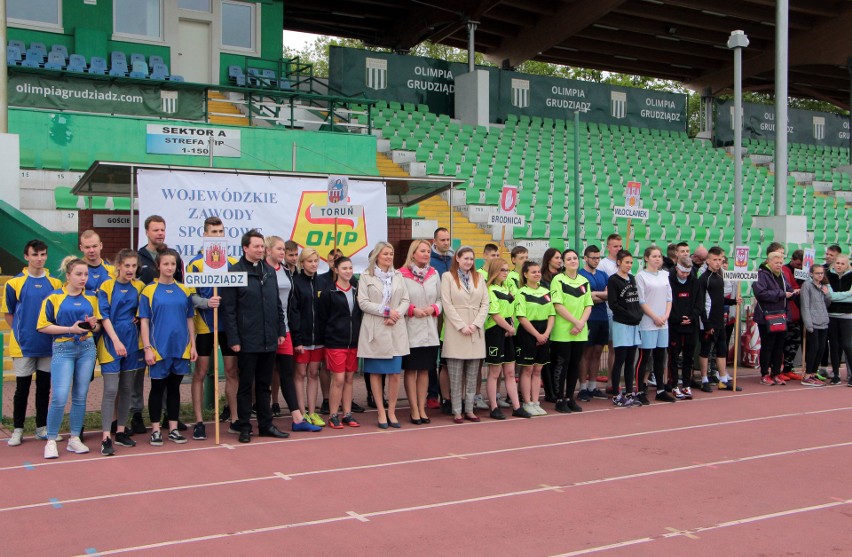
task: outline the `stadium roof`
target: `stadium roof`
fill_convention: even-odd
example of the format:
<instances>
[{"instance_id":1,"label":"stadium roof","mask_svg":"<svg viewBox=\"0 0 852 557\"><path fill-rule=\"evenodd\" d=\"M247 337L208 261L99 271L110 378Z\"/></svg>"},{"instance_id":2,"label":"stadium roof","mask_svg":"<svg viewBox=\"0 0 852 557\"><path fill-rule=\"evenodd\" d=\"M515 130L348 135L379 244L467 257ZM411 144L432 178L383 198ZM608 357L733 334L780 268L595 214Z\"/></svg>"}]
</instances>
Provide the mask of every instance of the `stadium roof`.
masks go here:
<instances>
[{"instance_id":1,"label":"stadium roof","mask_svg":"<svg viewBox=\"0 0 852 557\"><path fill-rule=\"evenodd\" d=\"M288 30L361 39L368 45L407 51L420 42L427 41L467 49L467 20L479 22L475 35L475 49L500 66L514 67L529 59L559 64L667 79L685 83L690 89L718 94L732 87L732 54L725 46L731 30L744 29L751 43L744 53L744 89L770 93L774 90L775 0L286 0L284 7L284 29ZM849 109L850 87L849 59L852 53L852 3L847 0L789 0L789 95L818 99Z\"/></svg>"}]
</instances>

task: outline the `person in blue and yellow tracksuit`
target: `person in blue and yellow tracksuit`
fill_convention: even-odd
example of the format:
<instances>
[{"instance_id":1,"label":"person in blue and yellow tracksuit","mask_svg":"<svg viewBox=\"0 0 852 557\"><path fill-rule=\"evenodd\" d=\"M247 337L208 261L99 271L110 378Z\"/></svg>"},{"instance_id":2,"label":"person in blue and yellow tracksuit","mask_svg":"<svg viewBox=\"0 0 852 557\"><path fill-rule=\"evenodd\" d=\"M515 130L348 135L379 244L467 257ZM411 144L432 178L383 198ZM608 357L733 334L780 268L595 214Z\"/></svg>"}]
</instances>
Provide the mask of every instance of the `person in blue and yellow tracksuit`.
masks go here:
<instances>
[{"instance_id":1,"label":"person in blue and yellow tracksuit","mask_svg":"<svg viewBox=\"0 0 852 557\"><path fill-rule=\"evenodd\" d=\"M45 267L47 256L47 246L42 240L31 240L24 247L24 258L28 265L20 274L6 282L4 295L0 308L11 331L9 350L16 378L13 415L14 430L8 442L8 446L19 446L23 439L23 430L33 373L36 377L36 438L47 439L46 423L50 396L50 377L51 337L37 331L36 327L43 300L62 285L61 281L51 277Z\"/></svg>"},{"instance_id":2,"label":"person in blue and yellow tracksuit","mask_svg":"<svg viewBox=\"0 0 852 557\"><path fill-rule=\"evenodd\" d=\"M44 458L58 458L57 439L69 393L71 391L70 434L67 449L78 454L90 452L80 439L86 407L86 399L96 357L96 349L93 337L100 329L100 315L96 295L84 289L88 276L88 267L84 260L74 257L66 257L61 264L67 280L65 286L52 292L43 302L36 329L42 333L53 336L51 368L51 399L47 417L47 442L44 452Z\"/></svg>"},{"instance_id":3,"label":"person in blue and yellow tracksuit","mask_svg":"<svg viewBox=\"0 0 852 557\"><path fill-rule=\"evenodd\" d=\"M113 443L110 434L115 414L115 444L131 448L136 444L125 431L125 424L128 416L136 373L144 373L145 363L137 322L137 316L140 294L145 285L135 278L139 255L134 250L122 249L116 257L117 277L104 282L97 294L104 332L97 341L99 361L104 384L101 409L102 415L102 455L107 456L114 454Z\"/></svg>"},{"instance_id":4,"label":"person in blue and yellow tracksuit","mask_svg":"<svg viewBox=\"0 0 852 557\"><path fill-rule=\"evenodd\" d=\"M194 311L191 298L192 291L174 279L180 257L174 250L166 249L158 254L155 260L159 275L157 280L143 289L140 296L138 315L140 322L144 354L151 379L151 389L148 402L152 431L150 443L155 446L163 446L160 423L164 393L167 389L166 403L169 430L168 439L180 445L188 440L178 432L178 420L180 408L180 385L183 376L190 372L190 362L197 359L195 344Z\"/></svg>"},{"instance_id":5,"label":"person in blue and yellow tracksuit","mask_svg":"<svg viewBox=\"0 0 852 557\"><path fill-rule=\"evenodd\" d=\"M193 428L193 439L198 440L206 439L206 430L202 416L202 402L204 382L210 367L211 358L217 357L213 339L214 309L220 306L221 296L215 296L213 287L197 287L193 296L193 304L197 311L195 317L196 344L198 356L193 375L191 394L195 416L195 424ZM222 352L226 378L225 391L227 404L221 416L231 416L232 408L235 415L236 395L239 383L237 364L237 355L230 349L222 322L220 320L218 331L218 344ZM216 238L224 238L225 232L224 223L216 216L205 219L203 237ZM205 272L204 254L200 252L187 265L187 272ZM227 257L228 265L235 265L238 259Z\"/></svg>"},{"instance_id":6,"label":"person in blue and yellow tracksuit","mask_svg":"<svg viewBox=\"0 0 852 557\"><path fill-rule=\"evenodd\" d=\"M99 236L94 230L86 230L80 235L79 248L83 255L82 259L87 263L89 269L89 273L86 285L86 290L97 293L105 282L116 277L116 270L115 266L104 260L101 255L103 245Z\"/></svg>"}]
</instances>

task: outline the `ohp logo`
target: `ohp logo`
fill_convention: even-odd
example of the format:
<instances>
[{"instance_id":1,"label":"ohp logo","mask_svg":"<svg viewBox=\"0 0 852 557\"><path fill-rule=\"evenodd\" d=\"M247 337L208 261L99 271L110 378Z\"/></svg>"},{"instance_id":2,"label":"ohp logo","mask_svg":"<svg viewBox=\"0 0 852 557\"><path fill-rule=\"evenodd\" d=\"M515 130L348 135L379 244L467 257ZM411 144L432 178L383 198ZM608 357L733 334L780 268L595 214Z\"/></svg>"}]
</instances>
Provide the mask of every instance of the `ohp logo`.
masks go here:
<instances>
[{"instance_id":1,"label":"ohp logo","mask_svg":"<svg viewBox=\"0 0 852 557\"><path fill-rule=\"evenodd\" d=\"M335 243L335 218L316 218L311 216L311 206L327 206L328 198L328 191L302 191L295 221L291 235L291 239L301 246L317 249L322 258L332 249ZM346 256L350 256L369 246L364 211L359 209L354 217L337 217L337 246Z\"/></svg>"}]
</instances>

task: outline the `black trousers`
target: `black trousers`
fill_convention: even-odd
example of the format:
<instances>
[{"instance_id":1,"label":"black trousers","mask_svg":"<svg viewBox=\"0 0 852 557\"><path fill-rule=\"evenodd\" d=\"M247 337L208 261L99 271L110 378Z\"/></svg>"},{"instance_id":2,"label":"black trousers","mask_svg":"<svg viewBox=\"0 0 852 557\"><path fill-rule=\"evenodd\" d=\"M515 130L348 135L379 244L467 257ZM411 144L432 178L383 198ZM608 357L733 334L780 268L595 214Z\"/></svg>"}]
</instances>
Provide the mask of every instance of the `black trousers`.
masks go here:
<instances>
[{"instance_id":1,"label":"black trousers","mask_svg":"<svg viewBox=\"0 0 852 557\"><path fill-rule=\"evenodd\" d=\"M680 333L670 329L670 337L668 354L669 358L668 364L669 372L669 386L673 387L677 386L679 379L685 387L690 387L693 371L693 359L696 341L696 335L692 332ZM677 363L678 356L682 353L683 357L679 376Z\"/></svg>"},{"instance_id":2,"label":"black trousers","mask_svg":"<svg viewBox=\"0 0 852 557\"><path fill-rule=\"evenodd\" d=\"M242 352L238 352L239 384L237 395L237 409L238 423L235 428L245 431L252 431L251 416L253 400L256 396L256 410L259 430L264 431L272 426L271 402L271 380L276 358L276 352Z\"/></svg>"},{"instance_id":3,"label":"black trousers","mask_svg":"<svg viewBox=\"0 0 852 557\"><path fill-rule=\"evenodd\" d=\"M294 382L294 356L281 354L276 354L276 360L280 382L280 389L288 408L292 411L299 408L296 389Z\"/></svg>"},{"instance_id":4,"label":"black trousers","mask_svg":"<svg viewBox=\"0 0 852 557\"><path fill-rule=\"evenodd\" d=\"M164 396L166 401L166 416L168 420L175 421L179 420L180 410L180 386L183 376L170 373L167 377L160 379L151 379L151 389L149 393L148 405L150 418L152 422L159 421L162 414Z\"/></svg>"},{"instance_id":5,"label":"black trousers","mask_svg":"<svg viewBox=\"0 0 852 557\"><path fill-rule=\"evenodd\" d=\"M45 427L50 398L51 376L49 371L45 371L37 370L35 374L36 378L36 393L35 398L36 420L36 427ZM27 406L32 382L32 375L25 377L16 377L16 389L13 401L13 418L14 428L23 428L25 422Z\"/></svg>"},{"instance_id":6,"label":"black trousers","mask_svg":"<svg viewBox=\"0 0 852 557\"><path fill-rule=\"evenodd\" d=\"M806 358L806 373L811 374L816 374L819 369L819 365L825 352L827 351L828 329L814 329L814 331L807 333Z\"/></svg>"},{"instance_id":7,"label":"black trousers","mask_svg":"<svg viewBox=\"0 0 852 557\"><path fill-rule=\"evenodd\" d=\"M778 375L782 372L783 362L783 353L784 343L786 336L786 331L780 332L770 332L767 324L758 324L758 328L760 335L761 346L759 355L760 367L760 371L763 376L771 373L773 377Z\"/></svg>"},{"instance_id":8,"label":"black trousers","mask_svg":"<svg viewBox=\"0 0 852 557\"><path fill-rule=\"evenodd\" d=\"M558 342L554 341L552 343L558 358L559 365L554 367L553 386L554 389L553 394L558 400L573 400L575 390L579 375L579 368L582 357L583 351L586 345L586 341L567 342Z\"/></svg>"}]
</instances>

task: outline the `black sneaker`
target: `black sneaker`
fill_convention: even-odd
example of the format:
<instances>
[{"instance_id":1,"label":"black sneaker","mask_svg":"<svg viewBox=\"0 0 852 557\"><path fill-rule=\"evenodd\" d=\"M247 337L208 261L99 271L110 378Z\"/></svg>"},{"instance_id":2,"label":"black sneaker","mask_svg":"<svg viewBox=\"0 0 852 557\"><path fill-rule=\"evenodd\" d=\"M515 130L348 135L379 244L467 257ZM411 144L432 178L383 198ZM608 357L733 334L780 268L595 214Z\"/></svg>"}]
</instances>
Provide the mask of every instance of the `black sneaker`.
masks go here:
<instances>
[{"instance_id":1,"label":"black sneaker","mask_svg":"<svg viewBox=\"0 0 852 557\"><path fill-rule=\"evenodd\" d=\"M523 406L518 407L520 408L515 409L511 412L513 417L527 418L531 418L534 416L531 414L523 408Z\"/></svg>"},{"instance_id":2,"label":"black sneaker","mask_svg":"<svg viewBox=\"0 0 852 557\"><path fill-rule=\"evenodd\" d=\"M134 413L132 417L130 427L131 431L135 434L146 434L147 430L143 419L141 413Z\"/></svg>"},{"instance_id":3,"label":"black sneaker","mask_svg":"<svg viewBox=\"0 0 852 557\"><path fill-rule=\"evenodd\" d=\"M706 383L702 383L700 389L703 392L708 393L712 393L713 391L711 384L711 383L707 382Z\"/></svg>"},{"instance_id":4,"label":"black sneaker","mask_svg":"<svg viewBox=\"0 0 852 557\"><path fill-rule=\"evenodd\" d=\"M103 440L101 444L101 454L104 456L111 456L115 454L115 450L111 438L106 438L108 439Z\"/></svg>"},{"instance_id":5,"label":"black sneaker","mask_svg":"<svg viewBox=\"0 0 852 557\"><path fill-rule=\"evenodd\" d=\"M563 413L571 413L571 409L570 408L565 400L561 400L557 402L556 401L555 408L556 412Z\"/></svg>"},{"instance_id":6,"label":"black sneaker","mask_svg":"<svg viewBox=\"0 0 852 557\"><path fill-rule=\"evenodd\" d=\"M231 418L231 414L229 405L225 405L222 410L219 416L219 422L226 422L230 420Z\"/></svg>"},{"instance_id":7,"label":"black sneaker","mask_svg":"<svg viewBox=\"0 0 852 557\"><path fill-rule=\"evenodd\" d=\"M193 432L192 436L194 440L203 440L207 439L206 432L206 428L204 423L198 421L193 428Z\"/></svg>"},{"instance_id":8,"label":"black sneaker","mask_svg":"<svg viewBox=\"0 0 852 557\"><path fill-rule=\"evenodd\" d=\"M736 392L742 391L742 387L738 385L735 390L733 385L733 381L729 381L727 382L720 382L719 385L719 390L733 391L736 390Z\"/></svg>"},{"instance_id":9,"label":"black sneaker","mask_svg":"<svg viewBox=\"0 0 852 557\"><path fill-rule=\"evenodd\" d=\"M712 374L708 374L708 381L711 383L720 383L719 378L716 374L710 373Z\"/></svg>"},{"instance_id":10,"label":"black sneaker","mask_svg":"<svg viewBox=\"0 0 852 557\"><path fill-rule=\"evenodd\" d=\"M324 415L329 414L330 414L329 405L329 400L327 399L323 399L320 409L320 414Z\"/></svg>"},{"instance_id":11,"label":"black sneaker","mask_svg":"<svg viewBox=\"0 0 852 557\"><path fill-rule=\"evenodd\" d=\"M677 400L669 393L664 391L655 395L655 400L661 402L669 402L673 403Z\"/></svg>"},{"instance_id":12,"label":"black sneaker","mask_svg":"<svg viewBox=\"0 0 852 557\"><path fill-rule=\"evenodd\" d=\"M353 401L351 404L351 411L355 413L363 413L365 412L365 408L359 405L355 402Z\"/></svg>"},{"instance_id":13,"label":"black sneaker","mask_svg":"<svg viewBox=\"0 0 852 557\"><path fill-rule=\"evenodd\" d=\"M115 438L115 444L125 447L136 447L136 442L125 432L117 432Z\"/></svg>"},{"instance_id":14,"label":"black sneaker","mask_svg":"<svg viewBox=\"0 0 852 557\"><path fill-rule=\"evenodd\" d=\"M153 446L163 446L163 441L162 436L160 431L152 432L150 439L150 444Z\"/></svg>"},{"instance_id":15,"label":"black sneaker","mask_svg":"<svg viewBox=\"0 0 852 557\"><path fill-rule=\"evenodd\" d=\"M577 404L574 400L568 399L570 400L565 401L566 407L572 412L582 412L582 407Z\"/></svg>"},{"instance_id":16,"label":"black sneaker","mask_svg":"<svg viewBox=\"0 0 852 557\"><path fill-rule=\"evenodd\" d=\"M271 407L271 412L273 417L282 417L282 412L279 404L277 403L273 403Z\"/></svg>"},{"instance_id":17,"label":"black sneaker","mask_svg":"<svg viewBox=\"0 0 852 557\"><path fill-rule=\"evenodd\" d=\"M168 438L169 440L178 444L183 444L187 442L187 440L184 436L180 434L178 428L170 431Z\"/></svg>"},{"instance_id":18,"label":"black sneaker","mask_svg":"<svg viewBox=\"0 0 852 557\"><path fill-rule=\"evenodd\" d=\"M636 400L641 404L644 405L650 405L650 402L645 392L640 392L633 398Z\"/></svg>"},{"instance_id":19,"label":"black sneaker","mask_svg":"<svg viewBox=\"0 0 852 557\"><path fill-rule=\"evenodd\" d=\"M497 420L505 420L506 418L502 411L501 411L499 407L495 408L490 411L490 418Z\"/></svg>"},{"instance_id":20,"label":"black sneaker","mask_svg":"<svg viewBox=\"0 0 852 557\"><path fill-rule=\"evenodd\" d=\"M183 423L182 421L178 420L178 425L177 429L180 431L186 431L189 429L188 428L187 424Z\"/></svg>"},{"instance_id":21,"label":"black sneaker","mask_svg":"<svg viewBox=\"0 0 852 557\"><path fill-rule=\"evenodd\" d=\"M830 380L830 384L833 385L838 385L841 381L839 375L834 375Z\"/></svg>"}]
</instances>

